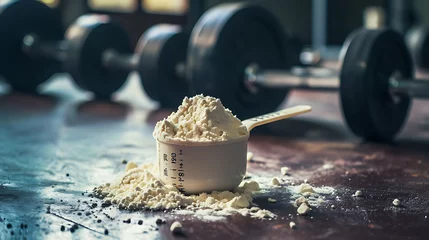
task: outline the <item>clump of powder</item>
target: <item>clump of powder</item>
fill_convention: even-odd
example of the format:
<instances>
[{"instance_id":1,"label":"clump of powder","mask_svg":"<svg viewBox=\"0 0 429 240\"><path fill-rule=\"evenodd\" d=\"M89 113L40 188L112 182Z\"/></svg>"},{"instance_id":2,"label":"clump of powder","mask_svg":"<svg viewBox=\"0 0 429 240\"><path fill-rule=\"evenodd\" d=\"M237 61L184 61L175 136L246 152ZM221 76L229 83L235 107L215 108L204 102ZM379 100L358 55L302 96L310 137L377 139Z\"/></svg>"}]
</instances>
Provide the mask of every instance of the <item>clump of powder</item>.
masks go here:
<instances>
[{"instance_id":1,"label":"clump of powder","mask_svg":"<svg viewBox=\"0 0 429 240\"><path fill-rule=\"evenodd\" d=\"M226 191L207 193L203 193L196 195L185 195L180 192L173 186L164 184L156 177L158 172L157 165L152 163L139 166L132 164L124 176L117 181L111 184L105 184L94 189L95 197L103 198L106 203L118 205L121 209L136 210L146 209L155 210L167 210L178 209L185 210L192 213L199 214L219 216L231 215L235 213L256 218L274 218L276 215L267 210L263 210L253 211L252 193L260 190L258 182L253 181L243 182L233 191Z\"/></svg>"},{"instance_id":2,"label":"clump of powder","mask_svg":"<svg viewBox=\"0 0 429 240\"><path fill-rule=\"evenodd\" d=\"M298 214L303 215L307 214L311 209L311 207L316 207L320 206L320 204L324 202L324 195L332 195L335 191L335 189L328 187L315 187L307 183L303 183L298 186L290 186L289 189L292 194L291 198L291 202L297 209Z\"/></svg>"},{"instance_id":3,"label":"clump of powder","mask_svg":"<svg viewBox=\"0 0 429 240\"><path fill-rule=\"evenodd\" d=\"M185 97L177 111L170 114L167 118L162 120L157 123L154 131L153 136L157 139L164 142L220 142L247 137L249 133L247 129L237 117L233 115L231 111L223 106L220 99L208 96L198 95L190 98Z\"/></svg>"}]
</instances>

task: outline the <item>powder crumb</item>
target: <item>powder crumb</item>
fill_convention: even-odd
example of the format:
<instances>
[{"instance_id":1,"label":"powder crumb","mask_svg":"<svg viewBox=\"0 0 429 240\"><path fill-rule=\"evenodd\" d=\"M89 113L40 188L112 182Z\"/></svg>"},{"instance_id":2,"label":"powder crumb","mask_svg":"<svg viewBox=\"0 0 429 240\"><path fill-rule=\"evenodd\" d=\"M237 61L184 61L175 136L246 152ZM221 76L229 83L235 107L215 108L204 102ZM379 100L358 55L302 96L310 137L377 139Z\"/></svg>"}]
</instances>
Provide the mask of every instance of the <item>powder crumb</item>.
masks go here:
<instances>
[{"instance_id":1,"label":"powder crumb","mask_svg":"<svg viewBox=\"0 0 429 240\"><path fill-rule=\"evenodd\" d=\"M362 196L362 192L359 190L357 190L354 194L353 196L358 197Z\"/></svg>"},{"instance_id":2,"label":"powder crumb","mask_svg":"<svg viewBox=\"0 0 429 240\"><path fill-rule=\"evenodd\" d=\"M289 167L281 167L280 170L282 175L287 175L290 169Z\"/></svg>"},{"instance_id":3,"label":"powder crumb","mask_svg":"<svg viewBox=\"0 0 429 240\"><path fill-rule=\"evenodd\" d=\"M334 168L334 165L330 163L327 163L323 165L322 168L322 169L326 170Z\"/></svg>"},{"instance_id":4,"label":"powder crumb","mask_svg":"<svg viewBox=\"0 0 429 240\"><path fill-rule=\"evenodd\" d=\"M300 215L304 215L308 213L311 209L307 204L308 203L303 203L298 207L297 212Z\"/></svg>"},{"instance_id":5,"label":"powder crumb","mask_svg":"<svg viewBox=\"0 0 429 240\"><path fill-rule=\"evenodd\" d=\"M276 203L277 202L276 199L270 198L268 198L268 202L272 203Z\"/></svg>"},{"instance_id":6,"label":"powder crumb","mask_svg":"<svg viewBox=\"0 0 429 240\"><path fill-rule=\"evenodd\" d=\"M252 160L254 155L253 152L247 152L247 153L246 157L247 161L251 161Z\"/></svg>"},{"instance_id":7,"label":"powder crumb","mask_svg":"<svg viewBox=\"0 0 429 240\"><path fill-rule=\"evenodd\" d=\"M236 196L238 197L234 197L231 201L230 200L227 204L228 207L233 208L245 208L249 207L250 204L248 199L244 196Z\"/></svg>"},{"instance_id":8,"label":"powder crumb","mask_svg":"<svg viewBox=\"0 0 429 240\"><path fill-rule=\"evenodd\" d=\"M271 184L271 185L276 186L280 186L280 182L278 178L274 177L273 179L272 177Z\"/></svg>"},{"instance_id":9,"label":"powder crumb","mask_svg":"<svg viewBox=\"0 0 429 240\"><path fill-rule=\"evenodd\" d=\"M315 193L314 189L313 188L310 184L304 183L302 183L302 184L296 187L296 192L300 193L302 194L306 192L311 193Z\"/></svg>"},{"instance_id":10,"label":"powder crumb","mask_svg":"<svg viewBox=\"0 0 429 240\"><path fill-rule=\"evenodd\" d=\"M314 193L310 192L305 192L301 194L305 197L308 197L312 195Z\"/></svg>"},{"instance_id":11,"label":"powder crumb","mask_svg":"<svg viewBox=\"0 0 429 240\"><path fill-rule=\"evenodd\" d=\"M251 209L250 207L250 212L252 212L253 213L258 211L261 210L259 207L252 207Z\"/></svg>"},{"instance_id":12,"label":"powder crumb","mask_svg":"<svg viewBox=\"0 0 429 240\"><path fill-rule=\"evenodd\" d=\"M237 117L233 115L231 111L223 106L220 99L208 96L197 95L191 98L185 97L176 112L171 113L167 118L160 121L156 124L153 134L155 139L165 142L224 142L229 140L245 138L249 136L248 130Z\"/></svg>"},{"instance_id":13,"label":"powder crumb","mask_svg":"<svg viewBox=\"0 0 429 240\"><path fill-rule=\"evenodd\" d=\"M255 218L262 218L260 219L267 218L274 218L277 216L271 212L267 210L260 210L255 213L255 214L250 217Z\"/></svg>"},{"instance_id":14,"label":"powder crumb","mask_svg":"<svg viewBox=\"0 0 429 240\"><path fill-rule=\"evenodd\" d=\"M126 171L128 171L134 168L137 168L138 166L136 163L132 162L128 162L126 166Z\"/></svg>"},{"instance_id":15,"label":"powder crumb","mask_svg":"<svg viewBox=\"0 0 429 240\"><path fill-rule=\"evenodd\" d=\"M289 225L290 229L295 229L296 228L296 224L294 222L290 222Z\"/></svg>"},{"instance_id":16,"label":"powder crumb","mask_svg":"<svg viewBox=\"0 0 429 240\"><path fill-rule=\"evenodd\" d=\"M425 216L425 219L427 219L427 216Z\"/></svg>"},{"instance_id":17,"label":"powder crumb","mask_svg":"<svg viewBox=\"0 0 429 240\"><path fill-rule=\"evenodd\" d=\"M402 202L398 199L394 199L392 203L394 206L399 206L401 203Z\"/></svg>"},{"instance_id":18,"label":"powder crumb","mask_svg":"<svg viewBox=\"0 0 429 240\"><path fill-rule=\"evenodd\" d=\"M335 207L335 205L331 205L331 208L334 209Z\"/></svg>"},{"instance_id":19,"label":"powder crumb","mask_svg":"<svg viewBox=\"0 0 429 240\"><path fill-rule=\"evenodd\" d=\"M298 198L297 198L294 203L295 207L299 207L300 205L304 203L308 204L308 200L304 197L302 196Z\"/></svg>"},{"instance_id":20,"label":"powder crumb","mask_svg":"<svg viewBox=\"0 0 429 240\"><path fill-rule=\"evenodd\" d=\"M304 179L304 183L308 183L308 179Z\"/></svg>"},{"instance_id":21,"label":"powder crumb","mask_svg":"<svg viewBox=\"0 0 429 240\"><path fill-rule=\"evenodd\" d=\"M260 189L259 183L255 181L244 181L242 182L241 182L239 186L238 186L236 190L243 192L252 192L259 191Z\"/></svg>"},{"instance_id":22,"label":"powder crumb","mask_svg":"<svg viewBox=\"0 0 429 240\"><path fill-rule=\"evenodd\" d=\"M182 225L180 222L176 221L172 223L170 227L170 231L175 234L178 234L183 232Z\"/></svg>"}]
</instances>

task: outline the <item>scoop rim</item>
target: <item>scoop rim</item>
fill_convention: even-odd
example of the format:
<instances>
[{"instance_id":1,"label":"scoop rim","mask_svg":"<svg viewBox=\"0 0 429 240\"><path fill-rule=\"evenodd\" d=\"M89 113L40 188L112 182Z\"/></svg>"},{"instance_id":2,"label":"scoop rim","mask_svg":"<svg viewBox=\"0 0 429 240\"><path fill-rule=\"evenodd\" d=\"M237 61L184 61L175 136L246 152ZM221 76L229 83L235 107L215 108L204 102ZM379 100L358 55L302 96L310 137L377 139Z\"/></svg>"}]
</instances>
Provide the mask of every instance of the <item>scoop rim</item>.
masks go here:
<instances>
[{"instance_id":1,"label":"scoop rim","mask_svg":"<svg viewBox=\"0 0 429 240\"><path fill-rule=\"evenodd\" d=\"M193 146L197 147L202 146L200 147L207 146L214 146L230 144L241 142L247 142L250 136L250 134L246 134L241 137L222 141L212 141L210 142L206 141L200 142L202 141L192 141L172 140L162 140L157 137L154 137L156 141L160 143L173 145L184 146Z\"/></svg>"}]
</instances>

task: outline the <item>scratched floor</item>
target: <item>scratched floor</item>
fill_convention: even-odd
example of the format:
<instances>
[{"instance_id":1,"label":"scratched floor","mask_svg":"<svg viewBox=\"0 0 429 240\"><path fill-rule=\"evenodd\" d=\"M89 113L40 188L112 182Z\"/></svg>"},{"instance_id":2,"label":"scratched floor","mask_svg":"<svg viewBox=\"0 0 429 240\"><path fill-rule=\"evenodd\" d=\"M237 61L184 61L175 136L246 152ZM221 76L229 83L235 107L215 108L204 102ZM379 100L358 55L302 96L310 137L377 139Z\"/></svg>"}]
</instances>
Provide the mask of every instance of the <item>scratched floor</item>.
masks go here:
<instances>
[{"instance_id":1,"label":"scratched floor","mask_svg":"<svg viewBox=\"0 0 429 240\"><path fill-rule=\"evenodd\" d=\"M119 239L173 239L177 238L200 239L423 239L427 236L429 207L429 105L426 101L414 101L409 120L395 143L391 144L374 144L362 142L348 131L342 120L337 95L333 93L292 92L285 105L309 104L314 108L310 114L273 124L252 134L248 149L254 153L254 161L248 164L249 172L256 175L278 176L280 166L288 166L292 169L291 174L298 183L306 179L315 186L334 186L340 199L328 198L326 204L314 209L309 216L295 216L296 209L289 203L289 193L282 190L271 190L255 199L257 204L278 214L278 219L272 221L251 219L240 216L233 216L219 222L208 222L187 216L179 216L161 212L136 212L120 211L114 207L102 208L99 200L90 197L89 193L95 186L111 180L124 170L123 159L140 163L149 162L155 159L155 143L151 135L154 123L168 114L169 110L156 111L156 103L151 102L141 93L138 81L134 76L115 97L115 103L91 101L90 95L77 90L66 76L59 75L51 82L42 87L40 95L10 93L4 85L0 89L0 239L90 239L94 238ZM173 236L168 229L174 219L181 220L185 229L185 236ZM160 217L167 219L168 223L164 225L155 225L155 219ZM394 198L399 198L403 203L401 207L394 207L391 203ZM358 189L365 194L360 199L351 196ZM298 228L293 231L287 226L291 220L297 223ZM266 202L268 197L276 198L278 202L274 204ZM326 163L333 166L328 169L322 168Z\"/></svg>"}]
</instances>

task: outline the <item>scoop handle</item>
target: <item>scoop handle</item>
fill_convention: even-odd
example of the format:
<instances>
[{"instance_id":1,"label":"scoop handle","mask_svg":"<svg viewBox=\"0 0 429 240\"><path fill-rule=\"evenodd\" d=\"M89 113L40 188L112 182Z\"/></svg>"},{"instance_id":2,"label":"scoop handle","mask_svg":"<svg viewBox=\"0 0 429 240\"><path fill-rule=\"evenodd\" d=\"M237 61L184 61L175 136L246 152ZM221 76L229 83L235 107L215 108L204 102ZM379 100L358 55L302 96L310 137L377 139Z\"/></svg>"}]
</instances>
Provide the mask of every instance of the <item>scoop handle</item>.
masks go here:
<instances>
[{"instance_id":1,"label":"scoop handle","mask_svg":"<svg viewBox=\"0 0 429 240\"><path fill-rule=\"evenodd\" d=\"M246 127L249 131L258 126L266 124L284 119L299 115L308 112L310 112L312 108L309 106L304 105L301 105L297 106L278 111L258 116L253 118L247 119L242 122Z\"/></svg>"}]
</instances>

